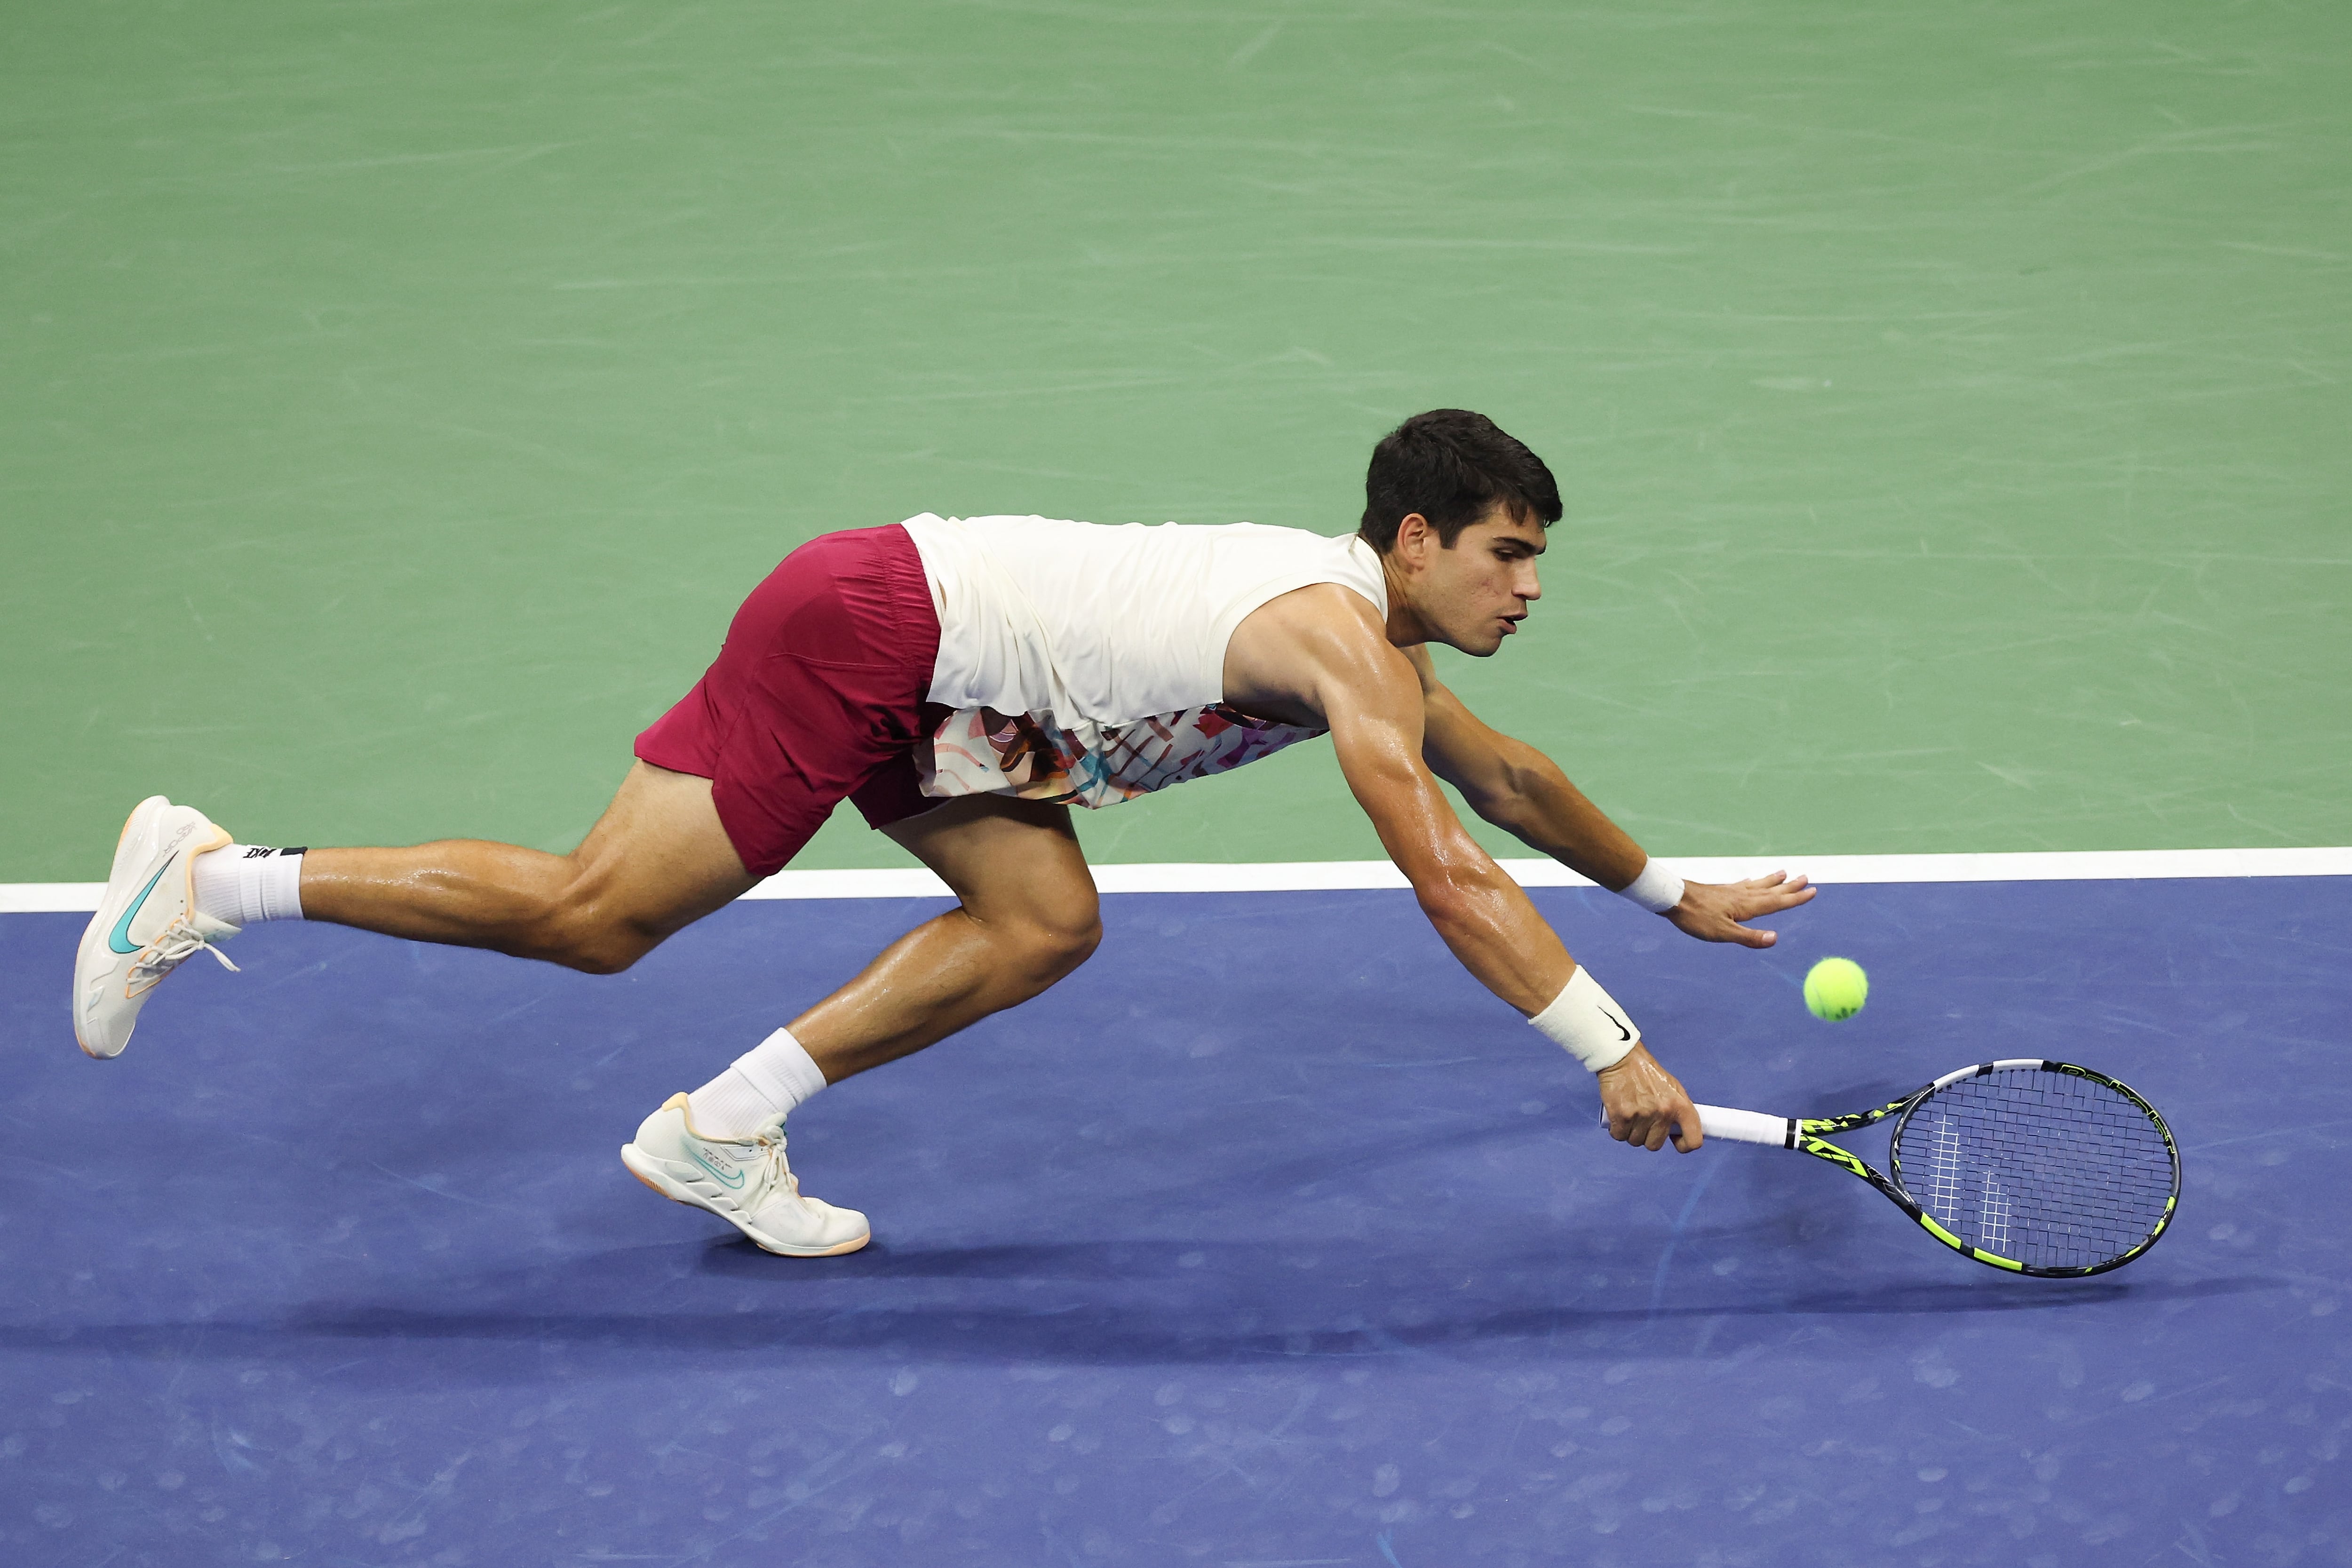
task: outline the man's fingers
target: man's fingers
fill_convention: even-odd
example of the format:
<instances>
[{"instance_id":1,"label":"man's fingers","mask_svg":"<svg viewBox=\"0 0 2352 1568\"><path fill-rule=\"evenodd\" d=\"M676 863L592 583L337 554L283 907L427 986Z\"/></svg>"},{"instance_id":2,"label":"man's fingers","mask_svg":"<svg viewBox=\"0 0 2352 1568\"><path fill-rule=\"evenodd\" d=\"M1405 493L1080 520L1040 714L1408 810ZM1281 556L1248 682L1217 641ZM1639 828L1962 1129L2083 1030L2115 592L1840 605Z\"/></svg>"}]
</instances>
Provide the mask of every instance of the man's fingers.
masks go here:
<instances>
[{"instance_id":1,"label":"man's fingers","mask_svg":"<svg viewBox=\"0 0 2352 1568\"><path fill-rule=\"evenodd\" d=\"M1649 1110L1635 1118L1636 1134L1630 1140L1651 1152L1659 1152L1670 1142L1679 1142L1676 1125L1679 1116L1670 1101ZM1696 1113L1689 1111L1692 1125L1696 1126Z\"/></svg>"},{"instance_id":2,"label":"man's fingers","mask_svg":"<svg viewBox=\"0 0 2352 1568\"><path fill-rule=\"evenodd\" d=\"M1738 901L1734 907L1740 910L1736 918L1746 920L1759 915L1781 911L1808 902L1815 896L1817 889L1807 887L1800 889L1785 889L1758 891Z\"/></svg>"},{"instance_id":3,"label":"man's fingers","mask_svg":"<svg viewBox=\"0 0 2352 1568\"><path fill-rule=\"evenodd\" d=\"M1651 1152L1660 1152L1671 1142L1678 1151L1686 1152L1699 1148L1705 1140L1696 1110L1685 1097L1677 1107L1611 1119L1608 1129L1612 1138Z\"/></svg>"},{"instance_id":4,"label":"man's fingers","mask_svg":"<svg viewBox=\"0 0 2352 1568\"><path fill-rule=\"evenodd\" d=\"M1653 1152L1661 1151L1670 1140L1683 1149L1696 1147L1700 1137L1696 1110L1679 1082L1661 1068L1644 1047L1636 1047L1622 1061L1602 1071L1600 1081L1609 1132L1613 1139Z\"/></svg>"},{"instance_id":5,"label":"man's fingers","mask_svg":"<svg viewBox=\"0 0 2352 1568\"><path fill-rule=\"evenodd\" d=\"M1760 877L1725 886L1723 889L1738 907L1761 911L1789 908L1810 900L1817 890L1802 874L1793 877L1776 872L1767 877Z\"/></svg>"},{"instance_id":6,"label":"man's fingers","mask_svg":"<svg viewBox=\"0 0 2352 1568\"><path fill-rule=\"evenodd\" d=\"M1755 948L1772 946L1778 938L1769 930L1753 930L1738 922L1737 919L1727 915L1712 924L1710 928L1693 934L1703 934L1709 940L1730 942Z\"/></svg>"},{"instance_id":7,"label":"man's fingers","mask_svg":"<svg viewBox=\"0 0 2352 1568\"><path fill-rule=\"evenodd\" d=\"M1675 923L1686 933L1701 940L1738 944L1755 948L1769 947L1777 942L1777 936L1769 930L1751 930L1727 912L1710 910L1694 917L1677 919Z\"/></svg>"},{"instance_id":8,"label":"man's fingers","mask_svg":"<svg viewBox=\"0 0 2352 1568\"><path fill-rule=\"evenodd\" d=\"M1771 947L1776 939L1769 933L1749 933L1741 922L1784 911L1811 900L1818 891L1801 876L1791 878L1777 872L1768 876L1708 889L1706 896L1693 900L1677 912L1677 925L1707 940L1736 942L1753 948Z\"/></svg>"},{"instance_id":9,"label":"man's fingers","mask_svg":"<svg viewBox=\"0 0 2352 1568\"><path fill-rule=\"evenodd\" d=\"M1700 1148L1704 1142L1704 1133L1696 1107L1685 1094L1678 1098L1673 1112L1679 1132L1675 1144L1680 1152L1687 1153Z\"/></svg>"}]
</instances>

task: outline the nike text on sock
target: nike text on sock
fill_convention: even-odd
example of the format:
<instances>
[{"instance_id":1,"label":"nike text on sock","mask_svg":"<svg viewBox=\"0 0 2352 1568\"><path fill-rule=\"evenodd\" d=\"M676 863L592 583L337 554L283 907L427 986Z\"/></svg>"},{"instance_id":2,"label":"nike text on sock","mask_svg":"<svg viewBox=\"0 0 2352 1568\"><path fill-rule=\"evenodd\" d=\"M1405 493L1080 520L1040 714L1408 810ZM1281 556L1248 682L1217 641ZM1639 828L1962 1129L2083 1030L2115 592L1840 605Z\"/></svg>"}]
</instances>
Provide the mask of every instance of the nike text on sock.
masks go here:
<instances>
[{"instance_id":1,"label":"nike text on sock","mask_svg":"<svg viewBox=\"0 0 2352 1568\"><path fill-rule=\"evenodd\" d=\"M242 927L259 921L303 919L299 895L300 868L307 846L281 848L232 844L196 857L193 863L195 909L208 917Z\"/></svg>"},{"instance_id":2,"label":"nike text on sock","mask_svg":"<svg viewBox=\"0 0 2352 1568\"><path fill-rule=\"evenodd\" d=\"M825 1086L825 1078L807 1052L787 1029L780 1028L712 1080L689 1094L689 1116L697 1132L714 1137L747 1137L764 1121L790 1111Z\"/></svg>"}]
</instances>

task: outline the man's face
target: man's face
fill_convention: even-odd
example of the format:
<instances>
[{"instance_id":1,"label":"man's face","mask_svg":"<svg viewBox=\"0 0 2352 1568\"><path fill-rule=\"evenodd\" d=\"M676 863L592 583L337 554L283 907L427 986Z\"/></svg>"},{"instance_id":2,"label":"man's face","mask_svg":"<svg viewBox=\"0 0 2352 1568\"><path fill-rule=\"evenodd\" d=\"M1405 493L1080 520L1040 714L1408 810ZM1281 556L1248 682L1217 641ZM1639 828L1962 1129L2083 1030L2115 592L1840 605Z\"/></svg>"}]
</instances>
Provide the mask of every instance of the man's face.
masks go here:
<instances>
[{"instance_id":1,"label":"man's face","mask_svg":"<svg viewBox=\"0 0 2352 1568\"><path fill-rule=\"evenodd\" d=\"M1434 639L1478 658L1492 656L1527 615L1528 605L1540 595L1536 558L1546 549L1546 533L1538 519L1515 517L1499 502L1478 521L1464 529L1450 550L1441 546L1432 530L1414 563L1411 605Z\"/></svg>"}]
</instances>

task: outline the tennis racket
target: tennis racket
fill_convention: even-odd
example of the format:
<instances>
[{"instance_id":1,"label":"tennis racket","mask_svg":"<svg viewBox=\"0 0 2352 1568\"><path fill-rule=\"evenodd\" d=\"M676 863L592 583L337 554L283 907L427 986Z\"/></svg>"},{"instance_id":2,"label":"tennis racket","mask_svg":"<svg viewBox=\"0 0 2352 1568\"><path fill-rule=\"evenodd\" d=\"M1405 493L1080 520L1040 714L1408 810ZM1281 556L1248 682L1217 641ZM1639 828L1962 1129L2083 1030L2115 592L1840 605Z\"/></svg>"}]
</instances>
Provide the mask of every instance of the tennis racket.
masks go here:
<instances>
[{"instance_id":1,"label":"tennis racket","mask_svg":"<svg viewBox=\"0 0 2352 1568\"><path fill-rule=\"evenodd\" d=\"M1796 1119L1705 1105L1696 1106L1706 1137L1797 1150L1842 1167L1868 1183L1944 1244L1986 1265L2039 1278L2076 1278L2116 1268L2146 1252L2164 1232L2178 1205L2180 1161L2172 1137L2159 1112L2123 1083L2089 1068L2057 1061L2014 1058L1965 1068L1878 1109L1831 1118ZM1852 1152L1822 1140L1894 1118L1889 1175L1883 1175Z\"/></svg>"}]
</instances>

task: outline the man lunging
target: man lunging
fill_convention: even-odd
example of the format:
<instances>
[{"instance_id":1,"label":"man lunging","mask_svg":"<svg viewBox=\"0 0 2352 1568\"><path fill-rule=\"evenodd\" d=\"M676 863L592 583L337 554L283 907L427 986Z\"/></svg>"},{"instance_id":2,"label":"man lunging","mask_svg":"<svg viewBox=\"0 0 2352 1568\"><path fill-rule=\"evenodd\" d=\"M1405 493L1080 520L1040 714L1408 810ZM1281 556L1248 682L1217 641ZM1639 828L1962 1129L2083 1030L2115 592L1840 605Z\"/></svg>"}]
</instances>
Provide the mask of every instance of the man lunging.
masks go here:
<instances>
[{"instance_id":1,"label":"man lunging","mask_svg":"<svg viewBox=\"0 0 2352 1568\"><path fill-rule=\"evenodd\" d=\"M1097 892L1067 817L1330 734L1347 783L1443 940L1478 979L1595 1072L1613 1137L1653 1150L1701 1142L1688 1096L1642 1044L1639 1030L1459 823L1436 783L1444 777L1487 820L1703 939L1765 947L1774 939L1742 923L1812 898L1803 877L1687 884L1654 862L1539 752L1484 725L1438 680L1425 644L1492 656L1538 597L1537 561L1562 509L1553 476L1534 454L1481 416L1443 409L1408 419L1375 447L1360 531L1344 539L1259 525L1114 527L1030 517L937 518L824 535L795 551L745 601L715 662L687 697L636 740L636 761L602 819L570 856L465 839L399 848L279 849L238 845L195 809L153 796L133 810L75 967L77 1038L93 1058L119 1055L151 990L181 963L259 920L307 918L614 973L789 862L843 798L945 880L959 906L906 933L851 980L698 1088L656 1110L621 1152L630 1171L664 1195L718 1213L770 1252L816 1257L856 1250L870 1237L865 1215L801 1194L784 1155L787 1114L825 1085L910 1053L1043 992L1086 960L1100 939Z\"/></svg>"}]
</instances>

